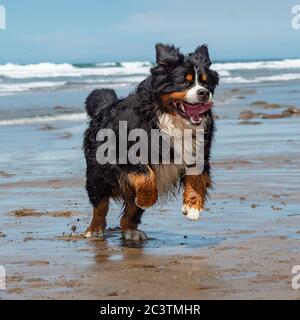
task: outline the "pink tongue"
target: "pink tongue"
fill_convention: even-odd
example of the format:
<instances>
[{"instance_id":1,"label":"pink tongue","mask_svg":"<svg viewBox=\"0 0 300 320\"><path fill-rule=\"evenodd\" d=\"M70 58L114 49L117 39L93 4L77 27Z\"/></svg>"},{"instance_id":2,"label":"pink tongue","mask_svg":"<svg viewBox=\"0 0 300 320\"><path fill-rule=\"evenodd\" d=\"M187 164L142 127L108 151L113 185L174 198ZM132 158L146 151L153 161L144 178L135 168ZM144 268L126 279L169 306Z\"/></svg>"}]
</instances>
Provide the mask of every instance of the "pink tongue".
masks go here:
<instances>
[{"instance_id":1,"label":"pink tongue","mask_svg":"<svg viewBox=\"0 0 300 320\"><path fill-rule=\"evenodd\" d=\"M205 104L201 104L193 105L185 104L184 103L185 111L188 115L194 119L199 119L200 115L207 111L212 107L213 104L214 103L210 102Z\"/></svg>"}]
</instances>

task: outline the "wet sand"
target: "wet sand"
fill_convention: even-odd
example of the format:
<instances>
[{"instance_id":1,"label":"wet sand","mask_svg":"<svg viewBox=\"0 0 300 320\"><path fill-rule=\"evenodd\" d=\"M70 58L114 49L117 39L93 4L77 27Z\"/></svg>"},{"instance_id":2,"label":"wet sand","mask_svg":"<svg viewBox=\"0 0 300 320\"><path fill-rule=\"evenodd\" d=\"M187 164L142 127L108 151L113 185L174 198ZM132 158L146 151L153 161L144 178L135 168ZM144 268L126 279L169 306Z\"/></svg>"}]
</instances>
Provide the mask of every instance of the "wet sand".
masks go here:
<instances>
[{"instance_id":1,"label":"wet sand","mask_svg":"<svg viewBox=\"0 0 300 320\"><path fill-rule=\"evenodd\" d=\"M270 88L266 87L265 91L258 93L252 88L227 92L228 95L235 96L235 100L218 108L217 133L213 154L213 173L215 184L203 215L197 223L186 220L180 211L181 199L173 199L166 204L156 206L145 213L141 227L151 239L144 243L138 244L122 241L118 224L120 207L112 203L108 218L108 229L105 241L94 239L84 239L81 235L90 222L91 210L84 189L84 168L79 145L84 125L55 124L51 130L39 130L43 125L31 127L32 132L39 132L39 142L47 142L39 152L39 159L30 158L33 153L24 153L23 158L27 159L20 170L17 166L8 166L1 171L0 195L1 199L0 218L0 265L6 266L7 278L7 290L0 292L1 299L208 299L300 299L300 291L292 289L292 267L300 262L300 144L299 140L300 116L277 119L257 119L261 123L254 125L240 124L239 113L249 109L255 112L279 112L278 108L262 109L261 105L252 103L270 96ZM49 156L56 164L56 174L49 163ZM272 102L291 104L296 101L277 101ZM278 97L280 92L275 91L274 99ZM51 148L57 152L52 154Z\"/></svg>"}]
</instances>

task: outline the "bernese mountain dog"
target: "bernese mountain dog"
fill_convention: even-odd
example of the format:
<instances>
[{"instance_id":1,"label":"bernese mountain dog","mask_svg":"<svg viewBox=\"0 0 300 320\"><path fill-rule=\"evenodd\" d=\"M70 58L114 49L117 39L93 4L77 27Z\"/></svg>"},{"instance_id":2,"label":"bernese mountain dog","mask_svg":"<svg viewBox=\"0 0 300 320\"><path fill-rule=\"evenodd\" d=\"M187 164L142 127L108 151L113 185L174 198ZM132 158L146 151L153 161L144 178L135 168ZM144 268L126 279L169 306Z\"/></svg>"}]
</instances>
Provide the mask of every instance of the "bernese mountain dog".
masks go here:
<instances>
[{"instance_id":1,"label":"bernese mountain dog","mask_svg":"<svg viewBox=\"0 0 300 320\"><path fill-rule=\"evenodd\" d=\"M90 119L89 126L84 135L84 149L87 167L86 172L86 188L90 201L93 206L93 217L90 225L85 234L87 238L95 236L103 237L106 226L106 216L109 209L110 198L119 201L123 204L120 224L124 240L141 241L147 239L145 233L138 229L142 215L146 208L153 206L161 196L183 189L183 199L182 212L189 219L194 220L198 219L204 207L208 189L212 187L212 183L210 175L210 152L215 127L212 109L213 105L212 98L219 81L218 73L212 70L207 45L200 46L192 53L185 55L176 47L159 43L155 46L156 52L156 64L151 68L149 76L137 86L135 90L125 98L119 99L113 89L96 89L88 97L86 101L86 109ZM100 164L97 160L97 150L102 142L97 137L98 132L104 129L112 129L118 138L119 132L119 124L122 120L127 122L127 132L139 128L149 132L153 129L163 130L171 135L174 128L182 130L186 128L193 130L200 127L204 129L204 163L203 170L200 174L192 175L186 175L186 166L173 163L166 164L162 163L123 163L117 162ZM147 141L150 150L152 141ZM125 147L130 149L130 143ZM117 149L122 147L117 144Z\"/></svg>"}]
</instances>

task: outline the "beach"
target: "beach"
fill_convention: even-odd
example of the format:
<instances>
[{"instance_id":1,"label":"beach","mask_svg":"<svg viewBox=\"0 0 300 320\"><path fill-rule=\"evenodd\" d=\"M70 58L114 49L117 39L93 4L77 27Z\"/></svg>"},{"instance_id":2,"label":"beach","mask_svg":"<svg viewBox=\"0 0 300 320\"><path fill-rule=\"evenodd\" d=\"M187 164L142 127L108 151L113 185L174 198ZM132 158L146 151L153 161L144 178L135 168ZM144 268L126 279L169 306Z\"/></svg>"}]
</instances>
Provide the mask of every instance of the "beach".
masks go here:
<instances>
[{"instance_id":1,"label":"beach","mask_svg":"<svg viewBox=\"0 0 300 320\"><path fill-rule=\"evenodd\" d=\"M300 59L279 61L221 62L214 64L221 76L221 83L214 100L217 130L212 152L212 172L214 184L201 219L195 222L188 221L181 213L181 197L157 205L145 212L141 227L150 239L142 243L129 243L122 240L119 226L120 206L112 202L108 216L108 227L105 240L83 238L82 234L88 227L93 211L84 188L85 162L82 150L82 137L88 122L83 107L85 98L91 89L102 86L115 88L119 96L126 96L146 75L152 63L111 64L72 66L68 64L60 65L0 66L0 264L5 267L7 276L6 290L0 291L0 299L300 299L300 291L292 288L292 267L300 264L300 139Z\"/></svg>"}]
</instances>

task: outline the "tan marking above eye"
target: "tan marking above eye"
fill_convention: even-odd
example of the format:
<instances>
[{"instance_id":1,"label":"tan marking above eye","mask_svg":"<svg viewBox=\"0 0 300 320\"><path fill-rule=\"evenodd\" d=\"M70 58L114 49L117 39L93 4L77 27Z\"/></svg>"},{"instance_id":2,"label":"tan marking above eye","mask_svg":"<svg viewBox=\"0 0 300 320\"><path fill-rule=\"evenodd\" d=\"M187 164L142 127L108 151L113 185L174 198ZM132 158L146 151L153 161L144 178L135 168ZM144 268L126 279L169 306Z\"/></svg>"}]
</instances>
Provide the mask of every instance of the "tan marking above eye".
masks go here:
<instances>
[{"instance_id":1,"label":"tan marking above eye","mask_svg":"<svg viewBox=\"0 0 300 320\"><path fill-rule=\"evenodd\" d=\"M203 74L201 76L201 80L203 81L207 81L207 75Z\"/></svg>"},{"instance_id":2,"label":"tan marking above eye","mask_svg":"<svg viewBox=\"0 0 300 320\"><path fill-rule=\"evenodd\" d=\"M191 82L193 80L193 76L190 72L189 74L187 74L185 78L186 80Z\"/></svg>"}]
</instances>

